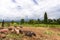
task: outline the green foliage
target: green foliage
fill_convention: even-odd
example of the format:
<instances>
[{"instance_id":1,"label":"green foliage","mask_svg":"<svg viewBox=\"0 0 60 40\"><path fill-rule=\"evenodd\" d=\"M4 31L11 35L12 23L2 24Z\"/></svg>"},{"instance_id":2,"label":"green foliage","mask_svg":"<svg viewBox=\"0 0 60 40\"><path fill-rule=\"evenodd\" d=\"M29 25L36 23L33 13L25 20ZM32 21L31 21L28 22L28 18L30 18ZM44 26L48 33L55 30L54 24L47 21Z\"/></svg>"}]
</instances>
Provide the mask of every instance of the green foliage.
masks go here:
<instances>
[{"instance_id":1,"label":"green foliage","mask_svg":"<svg viewBox=\"0 0 60 40\"><path fill-rule=\"evenodd\" d=\"M10 22L5 22L5 26L9 27L10 26Z\"/></svg>"},{"instance_id":2,"label":"green foliage","mask_svg":"<svg viewBox=\"0 0 60 40\"><path fill-rule=\"evenodd\" d=\"M44 34L51 35L54 33L50 31L45 31Z\"/></svg>"},{"instance_id":3,"label":"green foliage","mask_svg":"<svg viewBox=\"0 0 60 40\"><path fill-rule=\"evenodd\" d=\"M47 13L45 11L44 18L44 23L47 23L48 21Z\"/></svg>"},{"instance_id":4,"label":"green foliage","mask_svg":"<svg viewBox=\"0 0 60 40\"><path fill-rule=\"evenodd\" d=\"M52 19L48 19L48 22L49 24L53 22L53 20Z\"/></svg>"},{"instance_id":5,"label":"green foliage","mask_svg":"<svg viewBox=\"0 0 60 40\"><path fill-rule=\"evenodd\" d=\"M12 34L8 34L7 37L7 38L19 40L22 39L23 35L21 34L17 35L17 34L10 33Z\"/></svg>"},{"instance_id":6,"label":"green foliage","mask_svg":"<svg viewBox=\"0 0 60 40\"><path fill-rule=\"evenodd\" d=\"M23 24L24 24L25 20L24 22L24 19L21 19L20 23Z\"/></svg>"},{"instance_id":7,"label":"green foliage","mask_svg":"<svg viewBox=\"0 0 60 40\"><path fill-rule=\"evenodd\" d=\"M56 34L59 36L60 36L60 33Z\"/></svg>"},{"instance_id":8,"label":"green foliage","mask_svg":"<svg viewBox=\"0 0 60 40\"><path fill-rule=\"evenodd\" d=\"M30 21L29 19L29 24L34 24L35 21L32 19Z\"/></svg>"},{"instance_id":9,"label":"green foliage","mask_svg":"<svg viewBox=\"0 0 60 40\"><path fill-rule=\"evenodd\" d=\"M57 18L57 23L60 24L60 17L58 20Z\"/></svg>"},{"instance_id":10,"label":"green foliage","mask_svg":"<svg viewBox=\"0 0 60 40\"><path fill-rule=\"evenodd\" d=\"M14 24L14 20L12 20L11 23Z\"/></svg>"},{"instance_id":11,"label":"green foliage","mask_svg":"<svg viewBox=\"0 0 60 40\"><path fill-rule=\"evenodd\" d=\"M40 24L41 22L41 20L39 19L37 19L37 23Z\"/></svg>"},{"instance_id":12,"label":"green foliage","mask_svg":"<svg viewBox=\"0 0 60 40\"><path fill-rule=\"evenodd\" d=\"M60 28L60 25L54 24L22 24L23 26L30 27L45 27L56 28Z\"/></svg>"},{"instance_id":13,"label":"green foliage","mask_svg":"<svg viewBox=\"0 0 60 40\"><path fill-rule=\"evenodd\" d=\"M16 22L13 20L10 22L4 22L4 19L0 24L0 26L4 27L5 26L9 26L7 27L12 26L16 26L23 25L27 25L39 27L39 26L42 27L60 27L60 18L58 19L48 19L47 13L45 11L44 18L43 20L37 19L38 20L31 19L27 21L26 21L23 19L22 18L20 22Z\"/></svg>"},{"instance_id":14,"label":"green foliage","mask_svg":"<svg viewBox=\"0 0 60 40\"><path fill-rule=\"evenodd\" d=\"M14 23L13 26L17 26L17 23Z\"/></svg>"},{"instance_id":15,"label":"green foliage","mask_svg":"<svg viewBox=\"0 0 60 40\"><path fill-rule=\"evenodd\" d=\"M4 27L4 19L2 22L2 27Z\"/></svg>"}]
</instances>

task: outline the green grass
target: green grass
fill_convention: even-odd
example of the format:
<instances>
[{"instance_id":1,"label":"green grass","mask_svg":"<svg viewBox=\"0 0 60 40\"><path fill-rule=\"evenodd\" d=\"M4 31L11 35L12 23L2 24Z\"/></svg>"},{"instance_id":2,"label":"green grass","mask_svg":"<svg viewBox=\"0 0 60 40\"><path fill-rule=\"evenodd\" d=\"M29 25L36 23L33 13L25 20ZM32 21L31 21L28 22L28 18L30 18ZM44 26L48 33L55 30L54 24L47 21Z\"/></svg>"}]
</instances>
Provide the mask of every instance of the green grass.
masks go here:
<instances>
[{"instance_id":1,"label":"green grass","mask_svg":"<svg viewBox=\"0 0 60 40\"><path fill-rule=\"evenodd\" d=\"M54 24L22 24L23 26L32 27L51 27L60 28L60 25Z\"/></svg>"},{"instance_id":2,"label":"green grass","mask_svg":"<svg viewBox=\"0 0 60 40\"><path fill-rule=\"evenodd\" d=\"M60 33L56 34L59 36L60 36Z\"/></svg>"},{"instance_id":3,"label":"green grass","mask_svg":"<svg viewBox=\"0 0 60 40\"><path fill-rule=\"evenodd\" d=\"M20 39L22 39L23 35L21 34L17 35L17 34L10 33L12 34L8 34L7 37L7 38L19 40Z\"/></svg>"},{"instance_id":4,"label":"green grass","mask_svg":"<svg viewBox=\"0 0 60 40\"><path fill-rule=\"evenodd\" d=\"M28 27L51 27L60 28L60 25L58 24L59 25L55 24L29 24L25 23L23 24L13 23L15 24L10 23L10 26L19 26L20 25ZM3 26L8 27L8 23L4 23L6 24ZM2 24L0 22L0 28Z\"/></svg>"},{"instance_id":5,"label":"green grass","mask_svg":"<svg viewBox=\"0 0 60 40\"><path fill-rule=\"evenodd\" d=\"M47 31L44 32L44 34L51 35L54 33L52 32L47 30Z\"/></svg>"}]
</instances>

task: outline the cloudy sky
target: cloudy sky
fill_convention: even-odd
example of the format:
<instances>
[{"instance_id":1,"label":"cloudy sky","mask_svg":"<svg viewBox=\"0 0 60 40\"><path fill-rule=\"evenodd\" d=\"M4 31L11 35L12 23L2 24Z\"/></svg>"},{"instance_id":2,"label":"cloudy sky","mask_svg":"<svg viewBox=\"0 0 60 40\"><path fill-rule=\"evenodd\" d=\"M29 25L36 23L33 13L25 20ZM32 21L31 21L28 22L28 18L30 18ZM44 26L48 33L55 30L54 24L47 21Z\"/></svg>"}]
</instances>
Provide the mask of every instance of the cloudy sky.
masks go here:
<instances>
[{"instance_id":1,"label":"cloudy sky","mask_svg":"<svg viewBox=\"0 0 60 40\"><path fill-rule=\"evenodd\" d=\"M49 18L54 19L55 18L59 18L60 16L60 0L0 0L0 18L5 19L15 19L28 18L37 19L38 18L43 19L44 12L47 12Z\"/></svg>"}]
</instances>

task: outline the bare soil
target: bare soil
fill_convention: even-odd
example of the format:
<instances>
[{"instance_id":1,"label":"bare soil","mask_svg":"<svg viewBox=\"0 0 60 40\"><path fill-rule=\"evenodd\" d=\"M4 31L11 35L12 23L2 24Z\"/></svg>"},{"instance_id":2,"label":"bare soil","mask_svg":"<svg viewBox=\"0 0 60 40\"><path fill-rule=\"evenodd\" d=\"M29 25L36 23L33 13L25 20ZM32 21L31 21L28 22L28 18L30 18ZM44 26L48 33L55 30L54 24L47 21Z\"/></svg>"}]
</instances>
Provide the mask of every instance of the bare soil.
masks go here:
<instances>
[{"instance_id":1,"label":"bare soil","mask_svg":"<svg viewBox=\"0 0 60 40\"><path fill-rule=\"evenodd\" d=\"M51 28L39 27L25 27L21 29L26 30L32 31L36 33L36 37L30 37L32 38L28 37L23 37L23 40L60 40L60 28Z\"/></svg>"}]
</instances>

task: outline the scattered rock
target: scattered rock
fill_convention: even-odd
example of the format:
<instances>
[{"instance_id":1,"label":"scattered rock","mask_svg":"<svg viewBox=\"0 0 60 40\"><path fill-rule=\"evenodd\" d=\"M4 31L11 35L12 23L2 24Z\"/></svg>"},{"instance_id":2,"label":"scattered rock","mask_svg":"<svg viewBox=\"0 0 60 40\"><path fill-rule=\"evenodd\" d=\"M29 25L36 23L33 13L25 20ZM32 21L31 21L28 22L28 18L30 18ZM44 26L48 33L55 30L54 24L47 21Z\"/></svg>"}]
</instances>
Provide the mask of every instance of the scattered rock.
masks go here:
<instances>
[{"instance_id":1,"label":"scattered rock","mask_svg":"<svg viewBox=\"0 0 60 40\"><path fill-rule=\"evenodd\" d=\"M8 29L2 29L1 28L0 33L8 33Z\"/></svg>"},{"instance_id":2,"label":"scattered rock","mask_svg":"<svg viewBox=\"0 0 60 40\"><path fill-rule=\"evenodd\" d=\"M4 34L0 34L0 38L6 38L6 35Z\"/></svg>"},{"instance_id":3,"label":"scattered rock","mask_svg":"<svg viewBox=\"0 0 60 40\"><path fill-rule=\"evenodd\" d=\"M25 36L29 36L30 37L35 36L37 35L33 32L29 31L25 31Z\"/></svg>"},{"instance_id":4,"label":"scattered rock","mask_svg":"<svg viewBox=\"0 0 60 40\"><path fill-rule=\"evenodd\" d=\"M7 29L11 31L13 29L10 27Z\"/></svg>"},{"instance_id":5,"label":"scattered rock","mask_svg":"<svg viewBox=\"0 0 60 40\"><path fill-rule=\"evenodd\" d=\"M36 34L34 32L25 30L20 29L20 27L8 27L10 28L5 29L7 28L3 29L2 30L1 28L0 33L11 33L20 34L24 34L24 35L29 37L36 36ZM22 29L22 26L21 27Z\"/></svg>"},{"instance_id":6,"label":"scattered rock","mask_svg":"<svg viewBox=\"0 0 60 40\"><path fill-rule=\"evenodd\" d=\"M10 32L13 33L15 33L14 27Z\"/></svg>"},{"instance_id":7,"label":"scattered rock","mask_svg":"<svg viewBox=\"0 0 60 40\"><path fill-rule=\"evenodd\" d=\"M23 31L21 30L19 30L19 33L23 34Z\"/></svg>"},{"instance_id":8,"label":"scattered rock","mask_svg":"<svg viewBox=\"0 0 60 40\"><path fill-rule=\"evenodd\" d=\"M32 36L31 32L26 32L25 35L26 36L32 37Z\"/></svg>"},{"instance_id":9,"label":"scattered rock","mask_svg":"<svg viewBox=\"0 0 60 40\"><path fill-rule=\"evenodd\" d=\"M18 29L20 29L20 27L15 27Z\"/></svg>"},{"instance_id":10,"label":"scattered rock","mask_svg":"<svg viewBox=\"0 0 60 40\"><path fill-rule=\"evenodd\" d=\"M15 33L15 29L14 31L15 27L9 27L8 29L10 33Z\"/></svg>"},{"instance_id":11,"label":"scattered rock","mask_svg":"<svg viewBox=\"0 0 60 40\"><path fill-rule=\"evenodd\" d=\"M37 35L33 32L30 33L34 36L35 36Z\"/></svg>"},{"instance_id":12,"label":"scattered rock","mask_svg":"<svg viewBox=\"0 0 60 40\"><path fill-rule=\"evenodd\" d=\"M16 34L19 34L19 30L15 28L14 31L15 29Z\"/></svg>"}]
</instances>

